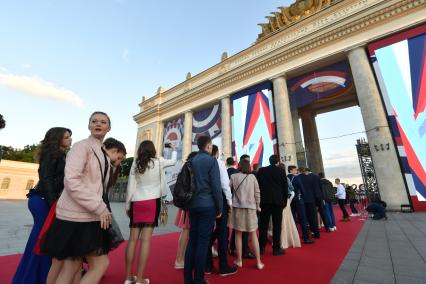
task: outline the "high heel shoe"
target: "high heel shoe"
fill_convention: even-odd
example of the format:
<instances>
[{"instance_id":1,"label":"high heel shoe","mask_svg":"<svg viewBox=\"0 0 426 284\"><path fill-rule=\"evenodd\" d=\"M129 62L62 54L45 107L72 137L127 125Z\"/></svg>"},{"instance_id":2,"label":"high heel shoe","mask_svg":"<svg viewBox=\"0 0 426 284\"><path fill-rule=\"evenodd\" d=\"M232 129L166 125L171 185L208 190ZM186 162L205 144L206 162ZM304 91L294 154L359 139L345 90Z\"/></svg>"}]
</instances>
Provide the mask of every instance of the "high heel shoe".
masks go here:
<instances>
[{"instance_id":1,"label":"high heel shoe","mask_svg":"<svg viewBox=\"0 0 426 284\"><path fill-rule=\"evenodd\" d=\"M235 259L233 263L240 268L242 267L242 262L240 263L236 262L238 261L236 260Z\"/></svg>"},{"instance_id":2,"label":"high heel shoe","mask_svg":"<svg viewBox=\"0 0 426 284\"><path fill-rule=\"evenodd\" d=\"M263 263L259 263L256 265L258 270L262 270L263 269L265 265Z\"/></svg>"}]
</instances>

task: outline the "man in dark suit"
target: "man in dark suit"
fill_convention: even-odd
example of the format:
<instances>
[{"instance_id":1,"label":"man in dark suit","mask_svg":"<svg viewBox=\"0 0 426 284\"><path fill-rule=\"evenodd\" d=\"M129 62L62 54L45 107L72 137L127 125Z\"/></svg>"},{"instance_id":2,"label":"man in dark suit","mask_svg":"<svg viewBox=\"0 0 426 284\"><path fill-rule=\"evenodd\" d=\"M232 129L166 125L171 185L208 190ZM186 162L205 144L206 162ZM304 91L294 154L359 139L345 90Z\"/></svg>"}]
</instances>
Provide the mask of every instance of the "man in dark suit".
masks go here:
<instances>
[{"instance_id":1,"label":"man in dark suit","mask_svg":"<svg viewBox=\"0 0 426 284\"><path fill-rule=\"evenodd\" d=\"M264 253L267 241L267 233L270 219L272 215L273 231L273 255L281 255L286 252L281 247L281 233L282 215L284 207L287 205L288 189L287 179L285 170L278 167L279 163L279 159L278 155L273 155L269 158L270 166L261 168L259 170L257 176L259 182L261 201L260 205L261 209L259 220L259 244L261 253Z\"/></svg>"},{"instance_id":2,"label":"man in dark suit","mask_svg":"<svg viewBox=\"0 0 426 284\"><path fill-rule=\"evenodd\" d=\"M318 226L316 203L317 192L320 192L320 184L314 175L308 175L305 168L301 167L303 168L299 168L300 176L303 185L304 191L304 195L303 197L305 205L307 219L309 224L310 231L314 233L314 238L318 239L320 238L320 234Z\"/></svg>"}]
</instances>

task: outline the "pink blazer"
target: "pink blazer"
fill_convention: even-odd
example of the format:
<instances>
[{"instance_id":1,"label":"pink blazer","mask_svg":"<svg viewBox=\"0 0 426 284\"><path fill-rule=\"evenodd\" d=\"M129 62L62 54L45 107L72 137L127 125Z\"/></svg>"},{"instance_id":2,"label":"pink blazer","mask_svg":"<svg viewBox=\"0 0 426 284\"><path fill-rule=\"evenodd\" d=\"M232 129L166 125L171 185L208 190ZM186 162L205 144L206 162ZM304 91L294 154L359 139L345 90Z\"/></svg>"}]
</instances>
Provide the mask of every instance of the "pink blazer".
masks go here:
<instances>
[{"instance_id":1,"label":"pink blazer","mask_svg":"<svg viewBox=\"0 0 426 284\"><path fill-rule=\"evenodd\" d=\"M102 180L102 175L105 168L104 156L101 149L102 143L98 140L90 136L89 138L80 141L74 144L67 156L66 160L64 184L64 190L59 199L57 204L56 211L57 218L63 220L79 222L84 222L99 221L99 215L107 208L102 198L103 191ZM95 155L95 152L101 163L101 170L98 160ZM106 177L107 182L109 178L109 173Z\"/></svg>"}]
</instances>

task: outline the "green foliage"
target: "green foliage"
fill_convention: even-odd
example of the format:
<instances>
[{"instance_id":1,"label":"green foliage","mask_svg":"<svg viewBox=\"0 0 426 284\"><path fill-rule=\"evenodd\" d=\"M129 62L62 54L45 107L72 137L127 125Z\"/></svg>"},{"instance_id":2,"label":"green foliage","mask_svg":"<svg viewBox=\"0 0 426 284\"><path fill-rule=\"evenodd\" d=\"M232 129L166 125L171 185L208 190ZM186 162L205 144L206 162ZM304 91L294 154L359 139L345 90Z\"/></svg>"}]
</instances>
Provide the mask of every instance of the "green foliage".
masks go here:
<instances>
[{"instance_id":1,"label":"green foliage","mask_svg":"<svg viewBox=\"0 0 426 284\"><path fill-rule=\"evenodd\" d=\"M131 157L126 159L121 163L121 170L120 177L125 177L129 176L131 167L134 159L135 158Z\"/></svg>"},{"instance_id":2,"label":"green foliage","mask_svg":"<svg viewBox=\"0 0 426 284\"><path fill-rule=\"evenodd\" d=\"M25 149L20 149L14 148L10 146L3 146L2 149L3 154L2 155L2 159L9 160L18 161L23 162L38 163L37 155L38 147L39 145L34 144L32 145L27 145L23 148Z\"/></svg>"}]
</instances>

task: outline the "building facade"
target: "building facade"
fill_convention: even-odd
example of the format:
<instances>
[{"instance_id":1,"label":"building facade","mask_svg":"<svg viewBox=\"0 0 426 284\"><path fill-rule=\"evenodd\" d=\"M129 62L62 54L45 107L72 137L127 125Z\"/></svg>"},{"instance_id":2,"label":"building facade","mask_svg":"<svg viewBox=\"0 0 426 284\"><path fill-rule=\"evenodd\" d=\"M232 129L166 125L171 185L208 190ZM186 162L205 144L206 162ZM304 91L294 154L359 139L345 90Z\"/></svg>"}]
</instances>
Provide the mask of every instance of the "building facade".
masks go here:
<instances>
[{"instance_id":1,"label":"building facade","mask_svg":"<svg viewBox=\"0 0 426 284\"><path fill-rule=\"evenodd\" d=\"M194 76L188 75L185 81L167 90L160 87L156 95L140 102L140 112L133 118L138 125L137 144L144 139L153 140L160 153L165 156L169 155L169 149L163 147L165 142L175 143L182 161L190 153L196 138L202 134L208 134L221 143L224 158L232 156L237 159L242 154L250 154L253 162L264 166L271 153L278 153L285 165L294 164L309 166L314 172L324 171L315 118L317 114L352 106L360 107L381 196L390 209L399 210L401 205L410 204L416 210L426 210L425 136L426 120L425 38L426 32L426 0L322 0L308 1L298 0L288 7L284 7L267 17L268 22L260 25L262 30L255 44L229 58L225 52L218 64ZM180 165L165 173L172 188ZM298 126L301 118L303 128Z\"/></svg>"},{"instance_id":2,"label":"building facade","mask_svg":"<svg viewBox=\"0 0 426 284\"><path fill-rule=\"evenodd\" d=\"M26 195L32 187L33 188L37 183L39 178L38 175L38 164L32 163L21 162L6 160L2 160L0 163L0 199L26 199Z\"/></svg>"}]
</instances>

